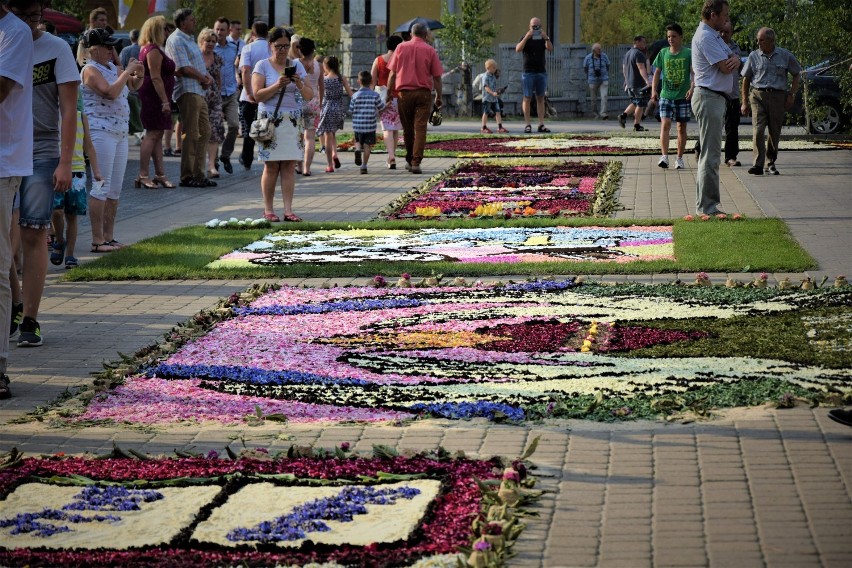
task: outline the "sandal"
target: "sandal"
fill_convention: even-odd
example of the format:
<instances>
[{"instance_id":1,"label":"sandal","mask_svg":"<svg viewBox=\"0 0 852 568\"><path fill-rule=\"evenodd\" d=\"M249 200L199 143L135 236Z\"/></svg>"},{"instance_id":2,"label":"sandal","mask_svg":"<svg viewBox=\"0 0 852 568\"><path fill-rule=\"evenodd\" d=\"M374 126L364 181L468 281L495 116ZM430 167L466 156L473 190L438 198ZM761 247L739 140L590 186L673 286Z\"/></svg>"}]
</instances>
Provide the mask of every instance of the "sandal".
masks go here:
<instances>
[{"instance_id":1,"label":"sandal","mask_svg":"<svg viewBox=\"0 0 852 568\"><path fill-rule=\"evenodd\" d=\"M308 177L312 175L313 174L309 171L304 171L302 174L303 176Z\"/></svg>"},{"instance_id":2,"label":"sandal","mask_svg":"<svg viewBox=\"0 0 852 568\"><path fill-rule=\"evenodd\" d=\"M532 131L531 125L526 125L524 129L524 133L531 133Z\"/></svg>"},{"instance_id":3,"label":"sandal","mask_svg":"<svg viewBox=\"0 0 852 568\"><path fill-rule=\"evenodd\" d=\"M167 148L163 150L163 156L168 157L172 157L175 155L172 149L171 148Z\"/></svg>"},{"instance_id":4,"label":"sandal","mask_svg":"<svg viewBox=\"0 0 852 568\"><path fill-rule=\"evenodd\" d=\"M538 132L541 133L549 133L552 131L551 130L547 128L542 124L541 123L538 127Z\"/></svg>"},{"instance_id":5,"label":"sandal","mask_svg":"<svg viewBox=\"0 0 852 568\"><path fill-rule=\"evenodd\" d=\"M125 247L125 245L114 239L113 239L105 243L117 249L120 249Z\"/></svg>"},{"instance_id":6,"label":"sandal","mask_svg":"<svg viewBox=\"0 0 852 568\"><path fill-rule=\"evenodd\" d=\"M337 156L335 155L333 158L334 166L336 169L340 169L341 167L341 163Z\"/></svg>"},{"instance_id":7,"label":"sandal","mask_svg":"<svg viewBox=\"0 0 852 568\"><path fill-rule=\"evenodd\" d=\"M0 374L0 399L6 399L11 398L12 395L9 386L9 381L8 377L4 374Z\"/></svg>"},{"instance_id":8,"label":"sandal","mask_svg":"<svg viewBox=\"0 0 852 568\"><path fill-rule=\"evenodd\" d=\"M293 222L301 222L302 220L301 218L294 214L289 214L284 216L284 221Z\"/></svg>"},{"instance_id":9,"label":"sandal","mask_svg":"<svg viewBox=\"0 0 852 568\"><path fill-rule=\"evenodd\" d=\"M281 221L281 220L276 214L272 213L263 213L263 218L268 221L277 223Z\"/></svg>"},{"instance_id":10,"label":"sandal","mask_svg":"<svg viewBox=\"0 0 852 568\"><path fill-rule=\"evenodd\" d=\"M75 258L77 257L69 256L65 258L65 269L70 269L74 268L78 266L78 260Z\"/></svg>"},{"instance_id":11,"label":"sandal","mask_svg":"<svg viewBox=\"0 0 852 568\"><path fill-rule=\"evenodd\" d=\"M106 242L98 244L92 243L91 253L105 253L112 252L118 249Z\"/></svg>"},{"instance_id":12,"label":"sandal","mask_svg":"<svg viewBox=\"0 0 852 568\"><path fill-rule=\"evenodd\" d=\"M158 186L156 182L149 179L147 175L145 176L140 175L134 182L134 187L139 188L144 187L148 189L156 189Z\"/></svg>"},{"instance_id":13,"label":"sandal","mask_svg":"<svg viewBox=\"0 0 852 568\"><path fill-rule=\"evenodd\" d=\"M164 174L162 175L158 174L152 179L155 183L165 188L171 189L176 187L176 185L169 181Z\"/></svg>"},{"instance_id":14,"label":"sandal","mask_svg":"<svg viewBox=\"0 0 852 568\"><path fill-rule=\"evenodd\" d=\"M59 266L62 262L66 245L65 243L59 243L58 241L54 241L52 245L52 251L50 255L50 260L51 264Z\"/></svg>"},{"instance_id":15,"label":"sandal","mask_svg":"<svg viewBox=\"0 0 852 568\"><path fill-rule=\"evenodd\" d=\"M330 166L325 169L326 174L327 173L334 173L335 171L334 167Z\"/></svg>"}]
</instances>

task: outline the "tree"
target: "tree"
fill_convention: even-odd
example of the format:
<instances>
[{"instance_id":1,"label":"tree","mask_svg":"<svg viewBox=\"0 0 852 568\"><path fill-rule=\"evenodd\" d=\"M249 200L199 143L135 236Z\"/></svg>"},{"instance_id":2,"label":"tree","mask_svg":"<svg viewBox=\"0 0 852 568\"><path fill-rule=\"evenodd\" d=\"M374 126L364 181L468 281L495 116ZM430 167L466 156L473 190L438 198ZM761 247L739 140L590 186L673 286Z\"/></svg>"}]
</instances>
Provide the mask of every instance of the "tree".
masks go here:
<instances>
[{"instance_id":1,"label":"tree","mask_svg":"<svg viewBox=\"0 0 852 568\"><path fill-rule=\"evenodd\" d=\"M461 115L468 116L472 114L473 101L470 62L481 62L492 56L493 42L499 28L494 24L490 15L492 11L491 0L462 0L459 14L451 13L446 0L443 1L441 20L445 27L438 31L446 61L459 62L459 67L463 72L463 95L459 105Z\"/></svg>"},{"instance_id":2,"label":"tree","mask_svg":"<svg viewBox=\"0 0 852 568\"><path fill-rule=\"evenodd\" d=\"M85 24L88 24L89 10L87 6L86 0L53 0L50 6L52 9L75 16L78 19Z\"/></svg>"},{"instance_id":3,"label":"tree","mask_svg":"<svg viewBox=\"0 0 852 568\"><path fill-rule=\"evenodd\" d=\"M220 0L180 0L179 4L180 8L192 8L197 24L196 32L200 32L204 27L208 27L212 28L215 19L221 15L221 10L219 6Z\"/></svg>"},{"instance_id":4,"label":"tree","mask_svg":"<svg viewBox=\"0 0 852 568\"><path fill-rule=\"evenodd\" d=\"M337 23L341 19L338 11L340 3L335 0L293 0L294 18L298 23L295 28L300 35L314 40L317 54L325 55L338 46Z\"/></svg>"}]
</instances>

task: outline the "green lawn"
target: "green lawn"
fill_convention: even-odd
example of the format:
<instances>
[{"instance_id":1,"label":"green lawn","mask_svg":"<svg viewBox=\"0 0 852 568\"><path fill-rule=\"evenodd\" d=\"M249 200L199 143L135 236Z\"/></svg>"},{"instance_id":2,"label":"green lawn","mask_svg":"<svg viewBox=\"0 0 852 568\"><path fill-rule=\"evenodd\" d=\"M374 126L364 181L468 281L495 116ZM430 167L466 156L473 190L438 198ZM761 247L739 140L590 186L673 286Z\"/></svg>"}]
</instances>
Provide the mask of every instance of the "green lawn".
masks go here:
<instances>
[{"instance_id":1,"label":"green lawn","mask_svg":"<svg viewBox=\"0 0 852 568\"><path fill-rule=\"evenodd\" d=\"M355 223L291 223L274 225L272 229L231 230L193 226L175 230L147 239L67 272L64 279L71 281L108 280L239 279L299 277L371 277L378 274L393 278L406 271L416 278L439 274L461 276L580 274L639 274L707 271L712 272L798 272L816 268L816 262L793 239L782 220L774 219L754 219L734 221L692 221L656 219L562 219L456 220L435 222L413 221L370 221ZM309 231L323 229L368 228L372 229L455 228L510 226L521 227L561 225L566 226L594 226L673 225L674 229L674 246L676 261L640 261L629 263L560 262L507 264L477 263L364 262L356 264L299 264L286 266L215 269L206 268L207 264L223 255L281 229Z\"/></svg>"}]
</instances>

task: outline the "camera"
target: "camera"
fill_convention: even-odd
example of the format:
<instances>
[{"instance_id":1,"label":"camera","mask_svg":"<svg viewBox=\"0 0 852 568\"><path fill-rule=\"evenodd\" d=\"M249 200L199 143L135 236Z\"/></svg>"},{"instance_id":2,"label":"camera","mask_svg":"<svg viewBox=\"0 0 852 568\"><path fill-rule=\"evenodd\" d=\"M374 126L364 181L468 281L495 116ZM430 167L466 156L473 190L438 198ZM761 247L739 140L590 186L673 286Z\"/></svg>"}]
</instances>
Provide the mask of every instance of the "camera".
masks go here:
<instances>
[{"instance_id":1,"label":"camera","mask_svg":"<svg viewBox=\"0 0 852 568\"><path fill-rule=\"evenodd\" d=\"M599 69L595 69L594 71L594 75L597 77L601 77L602 73L603 72Z\"/></svg>"},{"instance_id":2,"label":"camera","mask_svg":"<svg viewBox=\"0 0 852 568\"><path fill-rule=\"evenodd\" d=\"M285 68L284 72L284 76L290 78L294 77L296 74L296 66L290 66Z\"/></svg>"}]
</instances>

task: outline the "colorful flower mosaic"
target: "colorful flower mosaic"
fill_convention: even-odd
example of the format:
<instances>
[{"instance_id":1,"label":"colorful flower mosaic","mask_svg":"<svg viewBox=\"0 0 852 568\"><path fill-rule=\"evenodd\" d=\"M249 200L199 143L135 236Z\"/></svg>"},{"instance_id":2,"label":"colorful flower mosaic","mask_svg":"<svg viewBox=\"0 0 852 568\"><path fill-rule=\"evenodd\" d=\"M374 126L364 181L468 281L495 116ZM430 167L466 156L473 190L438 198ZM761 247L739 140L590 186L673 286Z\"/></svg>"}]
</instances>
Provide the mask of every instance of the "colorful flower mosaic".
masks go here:
<instances>
[{"instance_id":1,"label":"colorful flower mosaic","mask_svg":"<svg viewBox=\"0 0 852 568\"><path fill-rule=\"evenodd\" d=\"M582 227L553 226L536 228L515 227L399 230L363 229L307 231L279 231L224 256L207 266L211 268L282 265L304 263L317 264L356 263L364 261L400 262L405 261L423 262L498 263L577 261L605 262L610 261L622 263L643 260L674 259L672 226Z\"/></svg>"},{"instance_id":2,"label":"colorful flower mosaic","mask_svg":"<svg viewBox=\"0 0 852 568\"><path fill-rule=\"evenodd\" d=\"M512 165L482 162L465 162L450 170L435 181L397 200L382 214L392 219L551 217L604 215L611 209L613 194L620 179L621 162L544 162L540 161Z\"/></svg>"},{"instance_id":3,"label":"colorful flower mosaic","mask_svg":"<svg viewBox=\"0 0 852 568\"><path fill-rule=\"evenodd\" d=\"M849 368L829 368L744 355L644 357L633 352L665 345L689 345L714 339L706 331L659 327L655 321L713 321L787 313L818 304L852 306L852 292L847 288L822 291L666 286L635 289L575 284L570 280L473 287L304 289L285 287L233 308L233 315L214 323L207 333L165 351L166 355L111 390L98 394L75 420L124 422L149 425L207 421L234 424L259 415L283 416L292 422L385 421L428 416L517 420L544 416L576 399L589 396L628 401L693 392L704 388L779 380L796 388L816 392L852 386Z\"/></svg>"},{"instance_id":4,"label":"colorful flower mosaic","mask_svg":"<svg viewBox=\"0 0 852 568\"><path fill-rule=\"evenodd\" d=\"M659 139L646 136L624 136L555 134L547 136L469 136L460 136L454 139L445 139L427 142L425 148L427 155L438 156L478 157L519 156L600 156L623 155L655 155L659 153ZM821 145L809 140L792 139L781 142L784 150L812 150L835 149L835 146L825 144ZM744 139L740 144L745 148L749 147L751 139Z\"/></svg>"},{"instance_id":5,"label":"colorful flower mosaic","mask_svg":"<svg viewBox=\"0 0 852 568\"><path fill-rule=\"evenodd\" d=\"M485 518L490 498L481 492L478 480L500 484L504 465L498 458L482 461L426 454L405 458L390 454L372 458L352 456L337 448L336 458L320 451L308 457L269 456L261 460L243 456L233 460L198 457L174 459L79 458L9 459L0 471L0 564L7 566L290 566L325 563L329 566L455 566L459 551L480 537L473 519Z\"/></svg>"}]
</instances>

